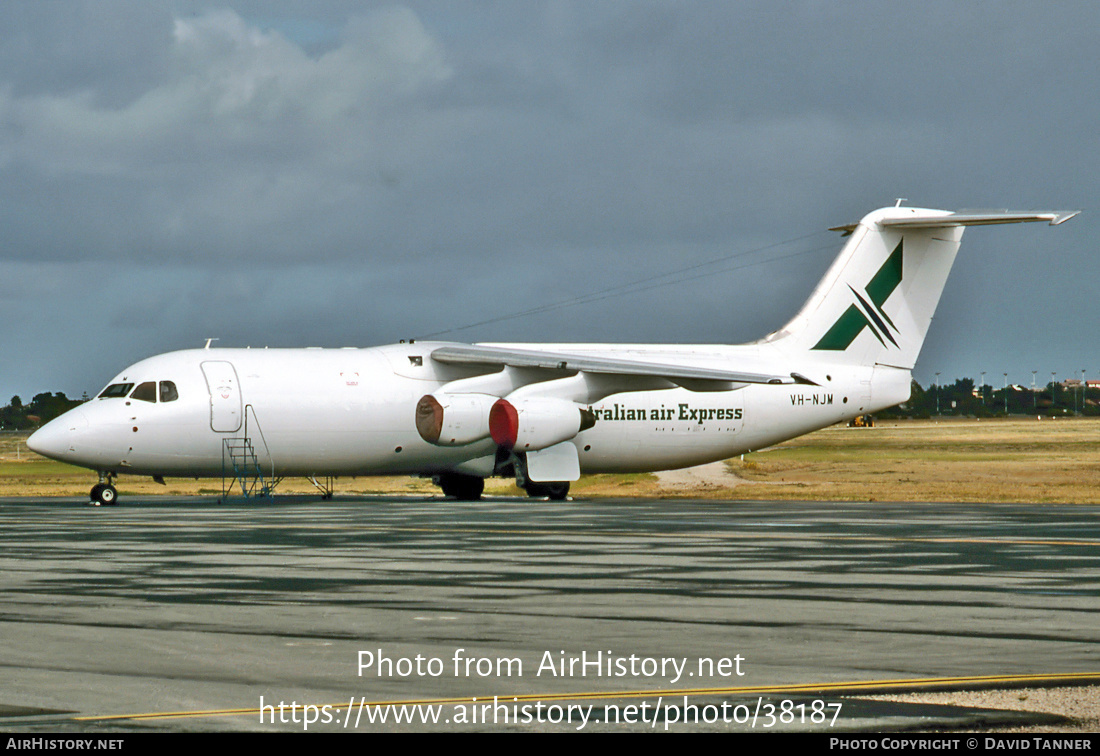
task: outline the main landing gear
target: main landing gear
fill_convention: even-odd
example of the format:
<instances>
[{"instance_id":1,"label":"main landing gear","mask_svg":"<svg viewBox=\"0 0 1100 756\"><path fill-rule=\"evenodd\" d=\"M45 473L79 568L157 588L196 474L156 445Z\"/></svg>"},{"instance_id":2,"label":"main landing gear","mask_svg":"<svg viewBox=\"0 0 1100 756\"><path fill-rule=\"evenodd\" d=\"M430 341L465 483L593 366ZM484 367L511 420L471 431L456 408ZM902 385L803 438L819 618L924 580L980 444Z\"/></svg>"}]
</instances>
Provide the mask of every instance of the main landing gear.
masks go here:
<instances>
[{"instance_id":1,"label":"main landing gear","mask_svg":"<svg viewBox=\"0 0 1100 756\"><path fill-rule=\"evenodd\" d=\"M476 501L480 499L484 490L484 478L456 473L444 473L435 477L434 482L440 486L444 495L453 497L461 501Z\"/></svg>"},{"instance_id":2,"label":"main landing gear","mask_svg":"<svg viewBox=\"0 0 1100 756\"><path fill-rule=\"evenodd\" d=\"M479 477L452 473L436 476L435 481L441 488L444 495L456 498L461 501L476 501L480 499L484 490L484 479ZM536 483L529 480L523 487L530 498L547 498L551 500L561 501L567 499L570 486L568 481L562 482Z\"/></svg>"},{"instance_id":3,"label":"main landing gear","mask_svg":"<svg viewBox=\"0 0 1100 756\"><path fill-rule=\"evenodd\" d=\"M113 475L109 473L101 473L100 478L100 482L93 486L90 493L90 504L94 506L109 506L117 504L118 494L117 490L113 484Z\"/></svg>"},{"instance_id":4,"label":"main landing gear","mask_svg":"<svg viewBox=\"0 0 1100 756\"><path fill-rule=\"evenodd\" d=\"M556 481L536 482L529 479L526 455L504 447L498 447L496 461L495 474L505 477L515 476L516 485L527 493L528 497L536 499L543 498L558 501L567 500L570 486L570 481Z\"/></svg>"},{"instance_id":5,"label":"main landing gear","mask_svg":"<svg viewBox=\"0 0 1100 756\"><path fill-rule=\"evenodd\" d=\"M564 501L568 496L570 484L568 481L560 482L537 483L529 480L524 487L529 497L534 498L546 498L557 501Z\"/></svg>"}]
</instances>

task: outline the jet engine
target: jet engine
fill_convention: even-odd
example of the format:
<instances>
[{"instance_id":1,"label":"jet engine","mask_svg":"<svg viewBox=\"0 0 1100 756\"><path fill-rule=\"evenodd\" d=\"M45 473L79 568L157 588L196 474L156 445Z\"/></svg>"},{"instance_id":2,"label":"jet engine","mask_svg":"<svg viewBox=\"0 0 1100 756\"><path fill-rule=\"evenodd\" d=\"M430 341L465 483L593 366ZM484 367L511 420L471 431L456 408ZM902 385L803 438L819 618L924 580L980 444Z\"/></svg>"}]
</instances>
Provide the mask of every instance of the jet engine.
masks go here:
<instances>
[{"instance_id":1,"label":"jet engine","mask_svg":"<svg viewBox=\"0 0 1100 756\"><path fill-rule=\"evenodd\" d=\"M500 399L493 404L489 414L489 430L493 439L499 446L524 452L541 450L570 439L582 431L594 426L596 418L592 411L565 399L531 397L516 400Z\"/></svg>"},{"instance_id":2,"label":"jet engine","mask_svg":"<svg viewBox=\"0 0 1100 756\"><path fill-rule=\"evenodd\" d=\"M437 395L429 394L422 397L417 404L415 419L417 430L425 441L438 446L459 446L485 439L490 435L489 422L490 409L498 397L482 394L441 394Z\"/></svg>"}]
</instances>

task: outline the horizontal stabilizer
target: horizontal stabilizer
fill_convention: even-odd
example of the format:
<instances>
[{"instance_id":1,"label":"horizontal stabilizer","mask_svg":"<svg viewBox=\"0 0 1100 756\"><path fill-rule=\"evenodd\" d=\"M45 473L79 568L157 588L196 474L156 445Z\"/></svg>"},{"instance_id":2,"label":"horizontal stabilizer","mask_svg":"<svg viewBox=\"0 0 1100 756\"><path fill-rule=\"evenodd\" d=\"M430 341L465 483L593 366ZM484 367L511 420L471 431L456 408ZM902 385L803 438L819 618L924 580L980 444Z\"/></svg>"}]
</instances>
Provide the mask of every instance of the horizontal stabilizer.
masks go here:
<instances>
[{"instance_id":1,"label":"horizontal stabilizer","mask_svg":"<svg viewBox=\"0 0 1100 756\"><path fill-rule=\"evenodd\" d=\"M968 212L964 211L936 217L886 218L878 222L883 227L918 229L923 228L936 228L958 226L973 226L1047 221L1051 226L1057 226L1077 215L1081 211L1014 212L1010 211L990 212Z\"/></svg>"},{"instance_id":2,"label":"horizontal stabilizer","mask_svg":"<svg viewBox=\"0 0 1100 756\"><path fill-rule=\"evenodd\" d=\"M1047 221L1052 226L1060 225L1082 212L1078 211L989 211L985 212L969 211L956 212L938 211L921 211L921 213L934 213L909 216L883 217L876 220L879 226L885 228L912 229L928 229L954 227L1019 223ZM830 231L836 231L848 236L854 232L860 223L854 223L829 228ZM911 210L909 207L900 210Z\"/></svg>"}]
</instances>

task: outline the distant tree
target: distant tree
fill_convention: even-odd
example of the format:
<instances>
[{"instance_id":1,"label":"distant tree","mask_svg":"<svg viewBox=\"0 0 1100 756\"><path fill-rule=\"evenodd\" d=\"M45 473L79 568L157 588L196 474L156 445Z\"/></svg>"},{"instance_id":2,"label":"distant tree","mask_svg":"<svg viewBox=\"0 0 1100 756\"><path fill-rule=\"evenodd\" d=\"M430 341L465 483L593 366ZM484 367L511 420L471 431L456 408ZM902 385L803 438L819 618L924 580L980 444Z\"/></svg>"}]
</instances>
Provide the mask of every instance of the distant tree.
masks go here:
<instances>
[{"instance_id":1,"label":"distant tree","mask_svg":"<svg viewBox=\"0 0 1100 756\"><path fill-rule=\"evenodd\" d=\"M53 419L72 408L81 404L81 400L70 399L62 392L52 393L46 392L35 395L30 404L24 405L19 396L13 396L8 406L0 408L0 428L7 430L26 430Z\"/></svg>"},{"instance_id":2,"label":"distant tree","mask_svg":"<svg viewBox=\"0 0 1100 756\"><path fill-rule=\"evenodd\" d=\"M26 409L29 414L37 416L43 424L81 404L81 400L68 399L63 392L51 393L47 392L36 395Z\"/></svg>"},{"instance_id":3,"label":"distant tree","mask_svg":"<svg viewBox=\"0 0 1100 756\"><path fill-rule=\"evenodd\" d=\"M0 426L5 430L21 430L31 427L32 423L26 416L27 414L22 404L20 397L14 396L9 405L0 410Z\"/></svg>"},{"instance_id":4,"label":"distant tree","mask_svg":"<svg viewBox=\"0 0 1100 756\"><path fill-rule=\"evenodd\" d=\"M974 394L975 385L972 378L960 378L951 386L945 388L948 400L943 412L958 415L972 415L977 414L978 399Z\"/></svg>"}]
</instances>

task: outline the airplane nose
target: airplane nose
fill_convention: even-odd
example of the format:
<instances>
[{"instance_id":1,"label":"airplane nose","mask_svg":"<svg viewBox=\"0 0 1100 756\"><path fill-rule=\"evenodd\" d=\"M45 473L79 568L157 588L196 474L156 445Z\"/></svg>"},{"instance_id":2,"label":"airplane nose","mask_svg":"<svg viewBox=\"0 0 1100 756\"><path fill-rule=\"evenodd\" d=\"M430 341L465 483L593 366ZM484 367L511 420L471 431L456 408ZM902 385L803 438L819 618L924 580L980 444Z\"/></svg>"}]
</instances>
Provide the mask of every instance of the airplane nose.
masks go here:
<instances>
[{"instance_id":1,"label":"airplane nose","mask_svg":"<svg viewBox=\"0 0 1100 756\"><path fill-rule=\"evenodd\" d=\"M43 456L55 459L62 459L67 453L71 452L76 433L84 428L88 427L88 419L84 412L77 408L49 422L30 436L26 442L29 449Z\"/></svg>"}]
</instances>

